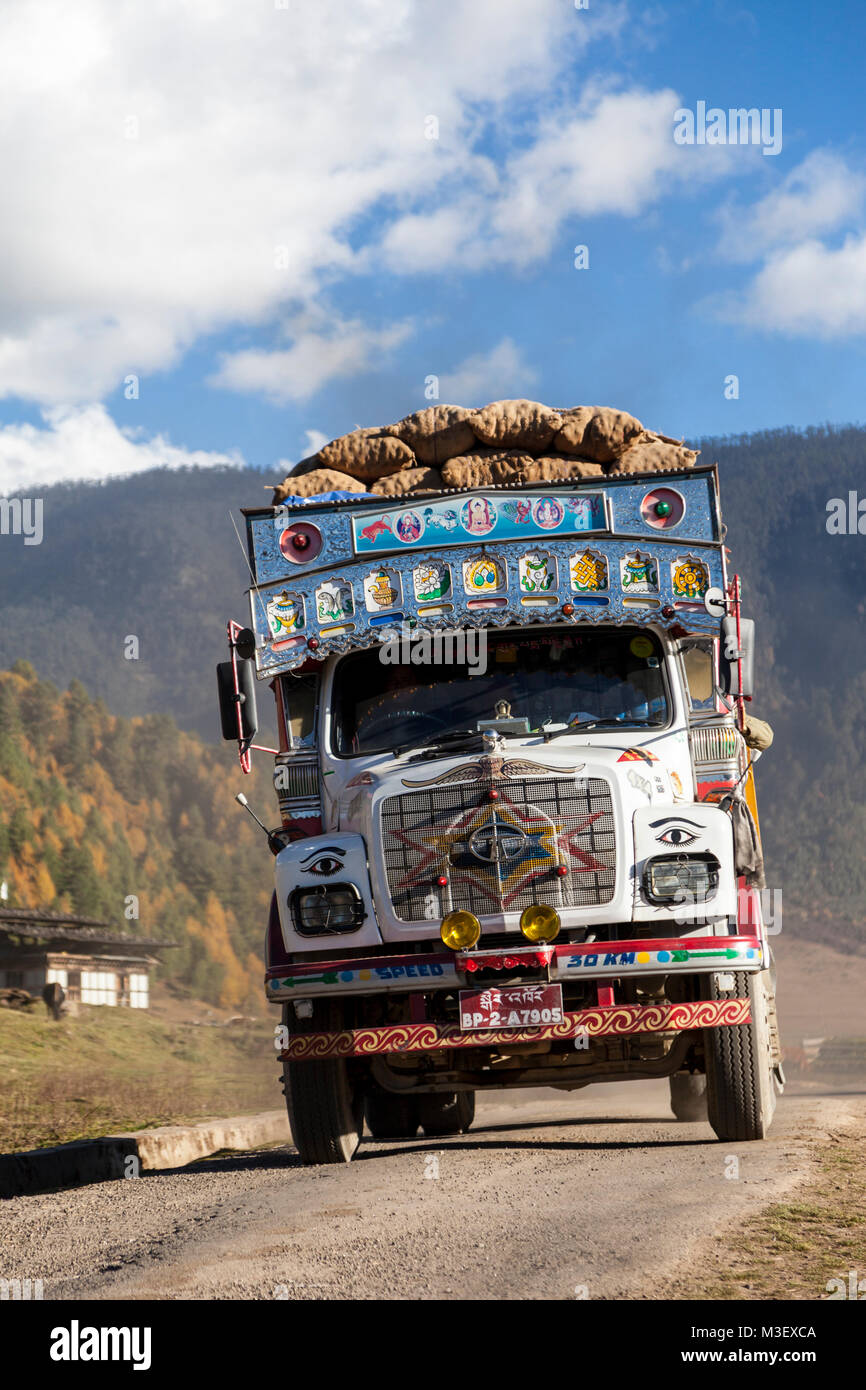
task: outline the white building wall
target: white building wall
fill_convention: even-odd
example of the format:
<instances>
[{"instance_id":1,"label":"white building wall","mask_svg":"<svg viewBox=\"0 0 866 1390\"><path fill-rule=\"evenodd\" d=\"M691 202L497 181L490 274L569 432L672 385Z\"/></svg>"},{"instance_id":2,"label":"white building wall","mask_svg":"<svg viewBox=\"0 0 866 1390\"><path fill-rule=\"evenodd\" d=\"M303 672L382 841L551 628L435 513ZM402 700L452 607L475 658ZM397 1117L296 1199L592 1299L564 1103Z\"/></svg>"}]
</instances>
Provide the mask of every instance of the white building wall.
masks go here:
<instances>
[{"instance_id":1,"label":"white building wall","mask_svg":"<svg viewBox=\"0 0 866 1390\"><path fill-rule=\"evenodd\" d=\"M130 974L130 1006L134 1008L148 1008L149 1002L149 982L147 974Z\"/></svg>"},{"instance_id":2,"label":"white building wall","mask_svg":"<svg viewBox=\"0 0 866 1390\"><path fill-rule=\"evenodd\" d=\"M81 971L81 1003L89 1005L117 1005L117 972L101 971Z\"/></svg>"}]
</instances>

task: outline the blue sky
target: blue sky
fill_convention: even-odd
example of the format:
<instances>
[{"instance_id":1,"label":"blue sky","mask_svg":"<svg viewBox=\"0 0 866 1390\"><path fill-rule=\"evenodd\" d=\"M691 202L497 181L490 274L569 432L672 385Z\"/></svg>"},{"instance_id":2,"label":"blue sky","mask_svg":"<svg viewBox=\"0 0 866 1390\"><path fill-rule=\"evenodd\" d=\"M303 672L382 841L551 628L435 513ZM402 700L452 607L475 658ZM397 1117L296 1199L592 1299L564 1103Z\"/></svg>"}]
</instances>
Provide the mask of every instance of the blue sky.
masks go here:
<instances>
[{"instance_id":1,"label":"blue sky","mask_svg":"<svg viewBox=\"0 0 866 1390\"><path fill-rule=\"evenodd\" d=\"M0 155L6 211L0 230L0 492L66 477L105 477L155 465L240 459L281 476L285 465L353 426L386 423L429 403L424 381L439 378L439 398L473 406L503 396L529 396L555 405L608 404L633 412L650 428L689 439L785 425L861 421L866 313L866 167L862 97L866 15L858 3L590 3L581 11L565 0L321 0L315 5L206 0L119 7L108 1L9 0L0 16ZM781 111L781 151L733 142L682 146L674 141L675 111L705 108ZM574 268L575 246L588 246L589 268ZM123 383L138 376L137 398Z\"/></svg>"}]
</instances>

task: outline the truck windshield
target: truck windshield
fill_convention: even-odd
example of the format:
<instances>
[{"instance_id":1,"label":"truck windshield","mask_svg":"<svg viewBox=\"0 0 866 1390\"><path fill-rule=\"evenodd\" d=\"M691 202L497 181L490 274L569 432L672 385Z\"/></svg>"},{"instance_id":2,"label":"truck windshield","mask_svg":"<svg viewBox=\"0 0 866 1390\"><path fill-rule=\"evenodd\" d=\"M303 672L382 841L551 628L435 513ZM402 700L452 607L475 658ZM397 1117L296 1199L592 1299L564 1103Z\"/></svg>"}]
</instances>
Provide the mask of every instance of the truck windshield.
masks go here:
<instances>
[{"instance_id":1,"label":"truck windshield","mask_svg":"<svg viewBox=\"0 0 866 1390\"><path fill-rule=\"evenodd\" d=\"M450 649L447 634L438 656L432 641L426 651L429 664L385 664L381 647L346 656L337 666L333 691L333 751L340 756L363 755L436 742L437 737L479 728L484 721L508 718L513 725L504 732L519 733L513 721L525 722L526 733L597 721L598 727L660 727L669 722L660 643L652 633L638 628L598 628L579 631L502 630L481 632L479 645L462 653L458 642ZM422 656L426 643L406 644L410 653ZM448 655L469 656L477 659L446 661Z\"/></svg>"}]
</instances>

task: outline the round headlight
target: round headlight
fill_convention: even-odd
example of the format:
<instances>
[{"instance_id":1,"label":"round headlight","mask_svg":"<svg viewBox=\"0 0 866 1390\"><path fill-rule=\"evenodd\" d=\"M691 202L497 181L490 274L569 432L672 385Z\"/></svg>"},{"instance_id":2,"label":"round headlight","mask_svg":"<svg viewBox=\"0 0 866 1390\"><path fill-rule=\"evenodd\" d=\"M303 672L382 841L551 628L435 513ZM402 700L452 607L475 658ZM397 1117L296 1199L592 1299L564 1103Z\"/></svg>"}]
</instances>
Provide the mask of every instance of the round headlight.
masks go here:
<instances>
[{"instance_id":1,"label":"round headlight","mask_svg":"<svg viewBox=\"0 0 866 1390\"><path fill-rule=\"evenodd\" d=\"M458 910L450 913L443 919L440 930L441 939L446 946L455 951L474 948L480 937L481 933L480 923L474 914Z\"/></svg>"},{"instance_id":2,"label":"round headlight","mask_svg":"<svg viewBox=\"0 0 866 1390\"><path fill-rule=\"evenodd\" d=\"M553 907L543 904L533 904L524 910L520 919L520 930L528 940L536 943L553 941L559 933L561 923L559 915Z\"/></svg>"}]
</instances>

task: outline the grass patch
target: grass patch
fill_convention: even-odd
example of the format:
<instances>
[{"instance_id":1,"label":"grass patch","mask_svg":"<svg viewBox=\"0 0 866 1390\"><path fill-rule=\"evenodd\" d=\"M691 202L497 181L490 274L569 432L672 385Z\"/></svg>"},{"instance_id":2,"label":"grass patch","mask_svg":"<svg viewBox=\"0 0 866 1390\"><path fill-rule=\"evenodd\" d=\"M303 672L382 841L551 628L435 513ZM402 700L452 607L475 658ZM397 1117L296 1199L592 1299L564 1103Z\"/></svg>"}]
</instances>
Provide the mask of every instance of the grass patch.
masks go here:
<instances>
[{"instance_id":1,"label":"grass patch","mask_svg":"<svg viewBox=\"0 0 866 1390\"><path fill-rule=\"evenodd\" d=\"M802 1200L774 1204L763 1211L738 1233L735 1246L729 1239L721 1241L713 1254L712 1272L702 1276L701 1299L821 1300L829 1298L828 1280L841 1278L847 1286L849 1270L856 1270L858 1279L866 1278L866 1173L863 1162L863 1135L830 1135L819 1149L819 1167Z\"/></svg>"},{"instance_id":2,"label":"grass patch","mask_svg":"<svg viewBox=\"0 0 866 1390\"><path fill-rule=\"evenodd\" d=\"M271 1022L267 1019L224 1027L164 1022L143 1011L94 1006L56 1023L42 1014L0 1010L0 1050L4 1073L0 1097L0 1151L9 1152L123 1131L276 1108L282 1104Z\"/></svg>"}]
</instances>

